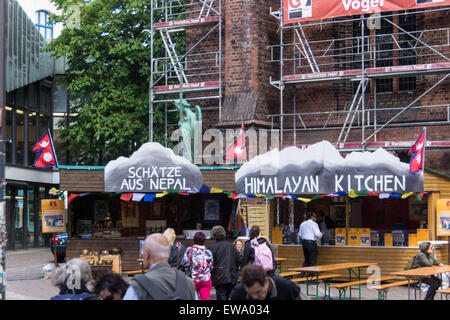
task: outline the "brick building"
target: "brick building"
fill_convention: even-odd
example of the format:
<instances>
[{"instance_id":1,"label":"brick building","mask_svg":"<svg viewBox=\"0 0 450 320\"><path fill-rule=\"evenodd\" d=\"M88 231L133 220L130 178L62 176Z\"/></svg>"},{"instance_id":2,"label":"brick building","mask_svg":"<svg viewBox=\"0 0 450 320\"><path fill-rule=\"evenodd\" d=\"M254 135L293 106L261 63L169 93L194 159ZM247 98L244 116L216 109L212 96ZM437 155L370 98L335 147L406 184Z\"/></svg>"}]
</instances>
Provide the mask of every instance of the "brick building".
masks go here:
<instances>
[{"instance_id":1,"label":"brick building","mask_svg":"<svg viewBox=\"0 0 450 320\"><path fill-rule=\"evenodd\" d=\"M183 13L167 15L167 20L185 20L186 55L181 57L185 67L186 81L191 84L210 83L201 90L182 89L185 97L193 99L209 97L191 101L203 108L203 128L238 128L243 119L247 128L281 129L281 146L309 144L323 140L350 144L359 143L357 149L370 148L370 143L383 141L394 142L416 140L423 127L427 127L428 141L446 141L450 135L449 116L449 81L445 77L450 69L448 54L448 7L437 7L397 12L383 12L375 22L368 14L364 18L364 28L360 15L302 22L301 26L297 24L282 24L280 20L280 0L228 0L207 2L193 1L183 7L176 7ZM450 153L442 144L435 144L441 147L428 147L427 152L427 165L445 173L450 173L450 166L446 160ZM157 88L162 88L161 81L155 84L155 101L162 99ZM406 161L406 147L394 149ZM362 100L363 83L361 79L362 69L367 80ZM169 82L180 83L172 72L171 77L164 78ZM167 69L174 67L166 57ZM177 95L179 86L170 93ZM173 12L169 1L167 12ZM176 24L167 28L172 33ZM169 101L165 109L171 110ZM400 68L386 71L388 67ZM364 46L361 38L364 31Z\"/></svg>"}]
</instances>

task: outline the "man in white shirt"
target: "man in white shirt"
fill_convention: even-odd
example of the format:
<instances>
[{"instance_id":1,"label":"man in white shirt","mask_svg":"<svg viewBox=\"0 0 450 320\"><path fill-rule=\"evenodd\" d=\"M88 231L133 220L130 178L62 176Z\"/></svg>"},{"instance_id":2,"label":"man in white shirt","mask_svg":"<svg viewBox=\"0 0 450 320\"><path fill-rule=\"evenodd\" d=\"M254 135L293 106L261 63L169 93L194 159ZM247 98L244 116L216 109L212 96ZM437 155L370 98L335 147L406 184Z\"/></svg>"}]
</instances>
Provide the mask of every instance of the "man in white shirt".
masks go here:
<instances>
[{"instance_id":1,"label":"man in white shirt","mask_svg":"<svg viewBox=\"0 0 450 320\"><path fill-rule=\"evenodd\" d=\"M302 246L305 259L303 266L316 266L317 262L318 253L317 240L322 238L324 232L321 232L317 223L318 218L316 212L309 212L307 215L307 220L301 223L298 234L301 239Z\"/></svg>"}]
</instances>

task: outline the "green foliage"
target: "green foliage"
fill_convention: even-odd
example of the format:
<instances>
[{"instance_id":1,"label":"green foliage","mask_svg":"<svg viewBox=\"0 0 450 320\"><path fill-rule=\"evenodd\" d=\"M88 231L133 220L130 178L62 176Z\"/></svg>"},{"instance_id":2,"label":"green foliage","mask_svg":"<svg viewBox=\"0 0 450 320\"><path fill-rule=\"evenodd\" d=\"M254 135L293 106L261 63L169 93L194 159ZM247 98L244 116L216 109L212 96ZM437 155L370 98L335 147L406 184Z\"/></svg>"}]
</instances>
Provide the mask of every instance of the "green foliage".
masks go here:
<instances>
[{"instance_id":1,"label":"green foliage","mask_svg":"<svg viewBox=\"0 0 450 320\"><path fill-rule=\"evenodd\" d=\"M60 122L60 139L66 141L71 154L72 164L87 165L104 165L109 161L120 156L128 156L148 140L150 59L150 0L51 0L63 14L51 16L55 22L63 22L65 27L61 35L47 46L47 50L55 57L66 57L66 74L64 78L71 96L71 114L73 114L69 128L65 121ZM154 140L162 143L164 136L164 114L160 106L156 106L154 117ZM165 56L161 39L155 37L154 46L154 57ZM177 49L181 53L185 45L185 38L180 36L176 39ZM72 27L73 21L79 13L79 27Z\"/></svg>"}]
</instances>

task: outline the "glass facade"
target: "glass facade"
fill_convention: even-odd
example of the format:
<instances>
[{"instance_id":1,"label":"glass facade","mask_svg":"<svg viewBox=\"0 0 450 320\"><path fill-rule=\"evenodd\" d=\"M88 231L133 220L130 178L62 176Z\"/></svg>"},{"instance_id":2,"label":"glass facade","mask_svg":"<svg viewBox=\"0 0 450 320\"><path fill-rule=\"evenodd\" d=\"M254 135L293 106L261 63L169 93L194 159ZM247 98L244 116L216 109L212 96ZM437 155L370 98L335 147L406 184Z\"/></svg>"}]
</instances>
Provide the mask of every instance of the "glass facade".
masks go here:
<instances>
[{"instance_id":1,"label":"glass facade","mask_svg":"<svg viewBox=\"0 0 450 320\"><path fill-rule=\"evenodd\" d=\"M46 81L42 81L46 83L37 82L8 93L5 110L6 165L22 168L32 168L37 154L31 151L38 140L52 124L52 104L51 89ZM26 181L7 181L5 198L8 230L8 249L25 249L33 247L49 246L51 235L41 234L42 226L40 215L41 199L54 198L49 195L49 191L54 185L43 184Z\"/></svg>"},{"instance_id":2,"label":"glass facade","mask_svg":"<svg viewBox=\"0 0 450 320\"><path fill-rule=\"evenodd\" d=\"M5 109L6 117L6 128L5 132L6 146L6 165L29 166L31 167L34 163L36 154L30 151L39 138L43 136L47 129L51 127L51 114L52 110L51 97L51 89L43 85L38 82L16 90L8 94L7 105Z\"/></svg>"},{"instance_id":3,"label":"glass facade","mask_svg":"<svg viewBox=\"0 0 450 320\"><path fill-rule=\"evenodd\" d=\"M54 186L28 183L22 185L8 184L6 188L5 206L8 218L7 223L9 239L8 244L8 249L25 249L35 247L40 247L49 246L51 234L42 234L42 223L40 217L41 204L40 200L44 199L55 198L49 195L49 189Z\"/></svg>"}]
</instances>

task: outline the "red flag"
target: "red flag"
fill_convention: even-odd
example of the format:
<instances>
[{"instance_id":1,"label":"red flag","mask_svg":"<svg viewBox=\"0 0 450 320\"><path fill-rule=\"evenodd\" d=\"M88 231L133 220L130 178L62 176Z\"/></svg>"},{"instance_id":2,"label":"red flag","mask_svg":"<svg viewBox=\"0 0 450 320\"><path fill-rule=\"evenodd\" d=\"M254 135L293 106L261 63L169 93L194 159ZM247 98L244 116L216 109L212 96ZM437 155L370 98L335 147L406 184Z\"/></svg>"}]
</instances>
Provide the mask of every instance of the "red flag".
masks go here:
<instances>
[{"instance_id":1,"label":"red flag","mask_svg":"<svg viewBox=\"0 0 450 320\"><path fill-rule=\"evenodd\" d=\"M241 159L245 160L247 159L246 155L245 136L244 125L242 121L242 124L237 141L233 144L233 146L228 149L224 158L227 159Z\"/></svg>"},{"instance_id":2,"label":"red flag","mask_svg":"<svg viewBox=\"0 0 450 320\"><path fill-rule=\"evenodd\" d=\"M32 149L32 152L38 152L39 154L33 166L39 168L43 168L58 165L56 157L56 152L55 154L53 143L49 129L47 131L44 135L36 144Z\"/></svg>"},{"instance_id":3,"label":"red flag","mask_svg":"<svg viewBox=\"0 0 450 320\"><path fill-rule=\"evenodd\" d=\"M422 133L409 151L409 153L411 156L409 171L410 173L415 174L417 173L424 168L425 143L426 141L426 130L425 127Z\"/></svg>"},{"instance_id":4,"label":"red flag","mask_svg":"<svg viewBox=\"0 0 450 320\"><path fill-rule=\"evenodd\" d=\"M70 204L73 200L79 196L79 194L70 194L68 197L68 204Z\"/></svg>"}]
</instances>

